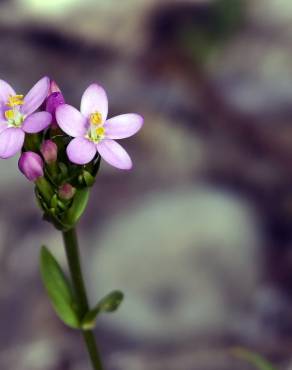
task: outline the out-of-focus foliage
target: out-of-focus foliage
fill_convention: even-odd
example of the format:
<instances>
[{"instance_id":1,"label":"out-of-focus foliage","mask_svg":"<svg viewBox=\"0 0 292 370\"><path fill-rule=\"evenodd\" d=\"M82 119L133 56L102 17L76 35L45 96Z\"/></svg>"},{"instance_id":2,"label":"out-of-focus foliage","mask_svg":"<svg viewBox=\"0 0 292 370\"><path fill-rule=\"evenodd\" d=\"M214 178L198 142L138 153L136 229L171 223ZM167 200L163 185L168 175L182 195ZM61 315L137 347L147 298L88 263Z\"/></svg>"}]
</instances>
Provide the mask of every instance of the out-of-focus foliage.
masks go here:
<instances>
[{"instance_id":1,"label":"out-of-focus foliage","mask_svg":"<svg viewBox=\"0 0 292 370\"><path fill-rule=\"evenodd\" d=\"M256 369L261 370L277 370L273 365L262 356L259 354L249 350L242 348L236 348L232 350L233 355L244 360L249 363L253 365Z\"/></svg>"}]
</instances>

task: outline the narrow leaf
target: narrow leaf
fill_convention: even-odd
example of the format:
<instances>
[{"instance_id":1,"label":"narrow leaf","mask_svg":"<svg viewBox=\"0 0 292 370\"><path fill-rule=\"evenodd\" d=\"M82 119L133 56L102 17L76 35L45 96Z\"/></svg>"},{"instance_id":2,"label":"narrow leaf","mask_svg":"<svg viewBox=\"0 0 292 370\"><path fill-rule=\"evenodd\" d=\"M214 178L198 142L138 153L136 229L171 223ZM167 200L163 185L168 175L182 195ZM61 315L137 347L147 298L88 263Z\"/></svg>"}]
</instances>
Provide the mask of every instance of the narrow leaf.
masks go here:
<instances>
[{"instance_id":1,"label":"narrow leaf","mask_svg":"<svg viewBox=\"0 0 292 370\"><path fill-rule=\"evenodd\" d=\"M73 328L80 328L78 317L74 307L74 297L70 286L68 281L65 276L60 266L54 257L47 248L43 246L41 250L40 259L40 269L43 282L49 297L54 308L57 314L62 321L69 326Z\"/></svg>"},{"instance_id":2,"label":"narrow leaf","mask_svg":"<svg viewBox=\"0 0 292 370\"><path fill-rule=\"evenodd\" d=\"M124 294L120 291L113 291L106 296L91 310L87 313L82 321L81 327L85 330L89 330L94 328L96 323L97 316L101 313L105 312L106 313L110 313L116 311L119 307L123 300L124 296Z\"/></svg>"}]
</instances>

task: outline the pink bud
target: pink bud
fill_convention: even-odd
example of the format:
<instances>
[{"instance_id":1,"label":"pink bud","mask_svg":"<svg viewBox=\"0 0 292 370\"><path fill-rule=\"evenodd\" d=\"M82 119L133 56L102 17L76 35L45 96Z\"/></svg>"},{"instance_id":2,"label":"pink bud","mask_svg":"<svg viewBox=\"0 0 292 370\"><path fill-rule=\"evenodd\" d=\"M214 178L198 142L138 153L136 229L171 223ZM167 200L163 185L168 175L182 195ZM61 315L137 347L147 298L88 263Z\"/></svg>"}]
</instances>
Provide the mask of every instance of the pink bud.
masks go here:
<instances>
[{"instance_id":1,"label":"pink bud","mask_svg":"<svg viewBox=\"0 0 292 370\"><path fill-rule=\"evenodd\" d=\"M51 140L45 140L41 145L41 146L40 150L44 158L45 162L49 164L55 162L57 159L58 148L56 144Z\"/></svg>"},{"instance_id":2,"label":"pink bud","mask_svg":"<svg viewBox=\"0 0 292 370\"><path fill-rule=\"evenodd\" d=\"M60 105L65 103L65 100L61 92L61 91L55 81L52 80L51 82L48 96L46 100L46 111L52 114L53 118L53 121L55 121L55 114L56 108Z\"/></svg>"},{"instance_id":3,"label":"pink bud","mask_svg":"<svg viewBox=\"0 0 292 370\"><path fill-rule=\"evenodd\" d=\"M60 186L58 194L61 199L68 200L72 199L75 194L76 190L73 186L68 183L66 183L61 186Z\"/></svg>"},{"instance_id":4,"label":"pink bud","mask_svg":"<svg viewBox=\"0 0 292 370\"><path fill-rule=\"evenodd\" d=\"M21 172L26 176L29 181L35 181L39 178L44 176L43 167L43 161L41 157L36 153L29 151L28 152L24 152L21 156L18 163L18 166Z\"/></svg>"},{"instance_id":5,"label":"pink bud","mask_svg":"<svg viewBox=\"0 0 292 370\"><path fill-rule=\"evenodd\" d=\"M60 93L61 91L59 87L55 81L53 80L50 81L49 95L53 93L58 92Z\"/></svg>"}]
</instances>

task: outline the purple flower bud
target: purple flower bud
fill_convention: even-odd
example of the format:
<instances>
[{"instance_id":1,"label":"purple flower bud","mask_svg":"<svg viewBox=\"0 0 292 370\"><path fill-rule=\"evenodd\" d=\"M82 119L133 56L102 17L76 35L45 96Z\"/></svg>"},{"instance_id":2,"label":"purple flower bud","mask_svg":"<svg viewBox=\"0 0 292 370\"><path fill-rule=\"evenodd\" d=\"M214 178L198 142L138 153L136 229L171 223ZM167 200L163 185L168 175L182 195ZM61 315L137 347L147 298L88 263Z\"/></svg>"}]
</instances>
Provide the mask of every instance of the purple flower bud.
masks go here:
<instances>
[{"instance_id":1,"label":"purple flower bud","mask_svg":"<svg viewBox=\"0 0 292 370\"><path fill-rule=\"evenodd\" d=\"M49 95L55 92L59 92L60 93L61 91L59 87L55 81L53 80L50 81Z\"/></svg>"},{"instance_id":2,"label":"purple flower bud","mask_svg":"<svg viewBox=\"0 0 292 370\"><path fill-rule=\"evenodd\" d=\"M58 194L61 199L68 200L72 199L75 194L76 190L73 186L68 183L66 183L61 186L60 186Z\"/></svg>"},{"instance_id":3,"label":"purple flower bud","mask_svg":"<svg viewBox=\"0 0 292 370\"><path fill-rule=\"evenodd\" d=\"M56 108L60 105L65 103L65 100L61 92L61 91L55 81L52 80L50 84L50 87L48 96L46 100L46 111L52 114L53 120L54 122L55 120L55 114Z\"/></svg>"},{"instance_id":4,"label":"purple flower bud","mask_svg":"<svg viewBox=\"0 0 292 370\"><path fill-rule=\"evenodd\" d=\"M58 148L56 144L51 140L45 140L41 145L41 146L40 150L43 156L46 163L51 164L49 163L54 163L57 159Z\"/></svg>"},{"instance_id":5,"label":"purple flower bud","mask_svg":"<svg viewBox=\"0 0 292 370\"><path fill-rule=\"evenodd\" d=\"M36 153L29 151L22 153L22 154L19 160L18 165L19 168L22 173L26 176L29 181L35 181L39 178L44 176L43 167L43 161L41 157Z\"/></svg>"}]
</instances>

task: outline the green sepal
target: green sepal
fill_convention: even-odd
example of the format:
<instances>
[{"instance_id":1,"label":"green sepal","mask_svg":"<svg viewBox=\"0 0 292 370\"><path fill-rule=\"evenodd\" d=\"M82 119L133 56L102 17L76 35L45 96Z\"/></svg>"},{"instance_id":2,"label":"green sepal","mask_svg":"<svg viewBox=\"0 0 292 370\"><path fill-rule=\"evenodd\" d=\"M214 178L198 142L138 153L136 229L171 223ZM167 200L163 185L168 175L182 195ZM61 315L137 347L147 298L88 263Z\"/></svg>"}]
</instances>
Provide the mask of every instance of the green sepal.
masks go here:
<instances>
[{"instance_id":1,"label":"green sepal","mask_svg":"<svg viewBox=\"0 0 292 370\"><path fill-rule=\"evenodd\" d=\"M82 176L86 185L86 186L90 187L94 185L95 181L95 179L89 172L84 170L82 174Z\"/></svg>"},{"instance_id":2,"label":"green sepal","mask_svg":"<svg viewBox=\"0 0 292 370\"><path fill-rule=\"evenodd\" d=\"M32 151L36 152L39 151L40 146L42 137L40 134L26 134L25 137L24 147L26 151Z\"/></svg>"},{"instance_id":3,"label":"green sepal","mask_svg":"<svg viewBox=\"0 0 292 370\"><path fill-rule=\"evenodd\" d=\"M68 176L68 169L66 165L62 162L60 162L59 164L58 162L59 169L61 173L62 177L64 177L64 178Z\"/></svg>"},{"instance_id":4,"label":"green sepal","mask_svg":"<svg viewBox=\"0 0 292 370\"><path fill-rule=\"evenodd\" d=\"M39 193L42 197L45 202L49 205L52 197L54 195L52 185L47 181L45 177L41 177L37 179L35 183Z\"/></svg>"},{"instance_id":5,"label":"green sepal","mask_svg":"<svg viewBox=\"0 0 292 370\"><path fill-rule=\"evenodd\" d=\"M37 187L35 187L34 190L35 190L35 194L38 206L39 206L42 211L46 211L48 208L48 207L45 202L44 202L42 197Z\"/></svg>"},{"instance_id":6,"label":"green sepal","mask_svg":"<svg viewBox=\"0 0 292 370\"><path fill-rule=\"evenodd\" d=\"M98 315L102 313L110 313L115 311L118 309L124 298L124 294L120 291L113 291L107 295L91 310L86 314L82 321L81 326L83 330L90 330L94 328L96 324L96 320Z\"/></svg>"},{"instance_id":7,"label":"green sepal","mask_svg":"<svg viewBox=\"0 0 292 370\"><path fill-rule=\"evenodd\" d=\"M68 228L73 227L78 221L82 215L87 205L89 197L89 190L86 188L82 189L77 190L72 202L71 206L66 213L62 221L64 224L68 225Z\"/></svg>"},{"instance_id":8,"label":"green sepal","mask_svg":"<svg viewBox=\"0 0 292 370\"><path fill-rule=\"evenodd\" d=\"M93 177L97 177L96 176L100 168L101 161L101 157L102 156L98 155L93 162L93 167L91 173Z\"/></svg>"},{"instance_id":9,"label":"green sepal","mask_svg":"<svg viewBox=\"0 0 292 370\"><path fill-rule=\"evenodd\" d=\"M40 260L40 269L43 283L45 287L53 307L55 311L58 316L64 323L72 328L80 329L80 325L78 317L76 310L76 306L72 290L60 266L54 257L44 245L41 249Z\"/></svg>"},{"instance_id":10,"label":"green sepal","mask_svg":"<svg viewBox=\"0 0 292 370\"><path fill-rule=\"evenodd\" d=\"M66 205L64 203L66 202L63 200L58 200L57 204L59 208L60 207L63 211L64 210L66 209ZM68 201L67 202L68 204Z\"/></svg>"},{"instance_id":11,"label":"green sepal","mask_svg":"<svg viewBox=\"0 0 292 370\"><path fill-rule=\"evenodd\" d=\"M68 225L63 224L61 220L55 215L54 216L50 211L50 210L43 214L43 220L48 222L54 225L54 226L57 230L64 231L69 229Z\"/></svg>"},{"instance_id":12,"label":"green sepal","mask_svg":"<svg viewBox=\"0 0 292 370\"><path fill-rule=\"evenodd\" d=\"M56 208L58 204L58 199L57 194L54 194L53 197L52 197L50 202L51 208Z\"/></svg>"}]
</instances>

